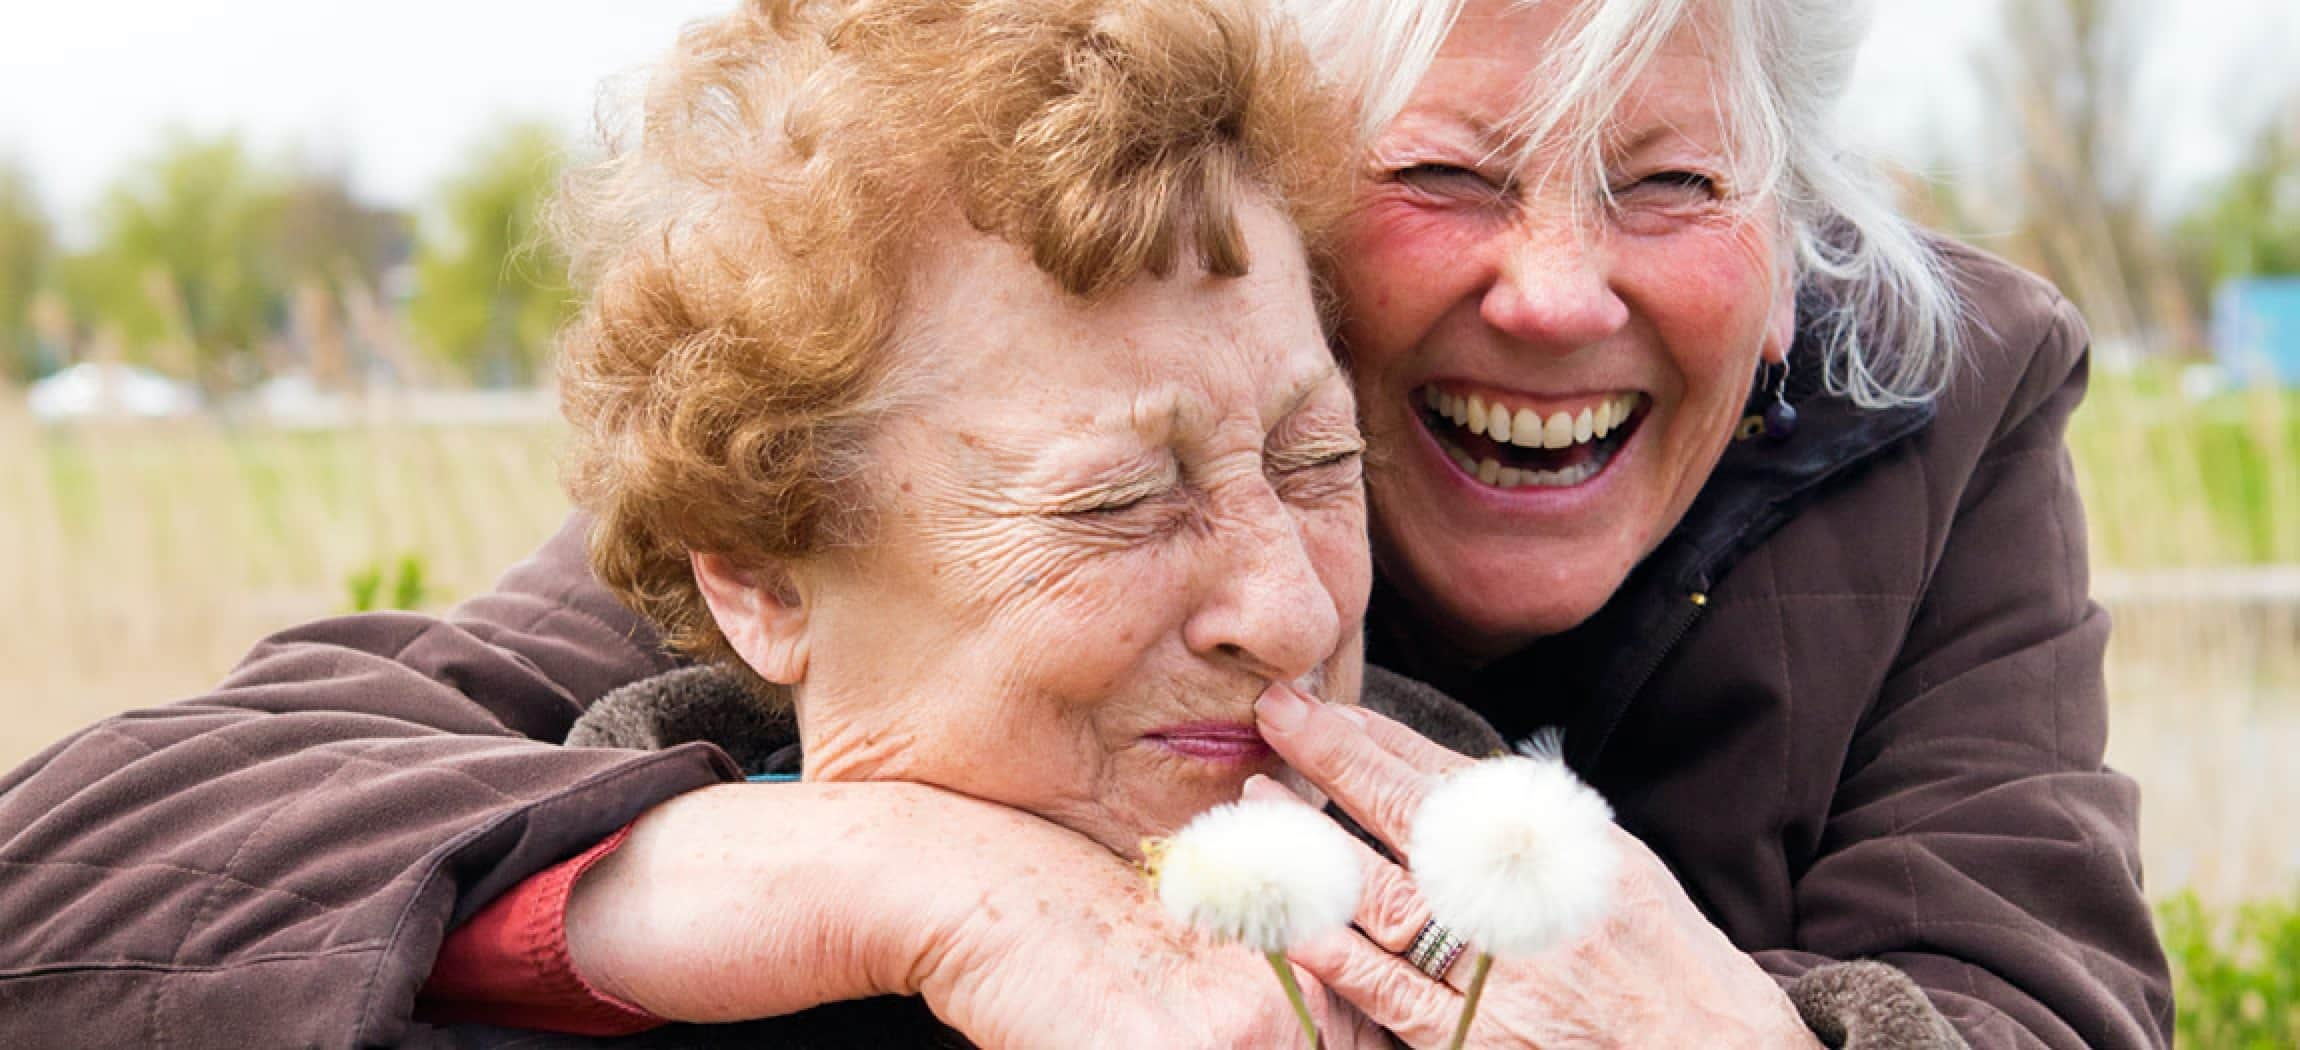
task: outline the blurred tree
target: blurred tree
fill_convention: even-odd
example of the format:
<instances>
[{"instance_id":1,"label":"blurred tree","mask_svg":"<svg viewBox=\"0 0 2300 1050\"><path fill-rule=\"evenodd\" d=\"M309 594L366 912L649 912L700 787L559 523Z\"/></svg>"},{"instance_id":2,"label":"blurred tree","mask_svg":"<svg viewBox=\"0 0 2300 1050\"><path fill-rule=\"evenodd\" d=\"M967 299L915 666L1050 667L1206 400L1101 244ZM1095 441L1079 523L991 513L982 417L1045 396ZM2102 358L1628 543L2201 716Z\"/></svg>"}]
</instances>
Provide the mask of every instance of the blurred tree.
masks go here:
<instances>
[{"instance_id":1,"label":"blurred tree","mask_svg":"<svg viewBox=\"0 0 2300 1050\"><path fill-rule=\"evenodd\" d=\"M418 230L415 291L409 306L409 322L416 339L441 360L476 381L487 385L532 384L540 378L554 332L574 312L564 256L541 230L542 211L562 171L563 151L557 132L542 124L523 123L505 126L474 154L470 164L442 188L435 210L425 214Z\"/></svg>"},{"instance_id":2,"label":"blurred tree","mask_svg":"<svg viewBox=\"0 0 2300 1050\"><path fill-rule=\"evenodd\" d=\"M1996 97L2016 165L2007 194L1982 186L1980 193L1997 195L1994 214L1986 201L1960 200L1953 209L1985 227L2015 230L2012 252L2056 282L2082 307L2098 336L2133 339L2159 328L2168 269L2145 203L2159 173L2141 126L2137 95L2149 43L2168 9L2158 0L2009 0L2003 5L2001 45L1980 58L1984 83Z\"/></svg>"},{"instance_id":3,"label":"blurred tree","mask_svg":"<svg viewBox=\"0 0 2300 1050\"><path fill-rule=\"evenodd\" d=\"M104 333L130 354L189 375L210 393L246 384L261 369L260 347L280 308L283 273L275 252L283 199L279 179L259 168L235 136L200 138L177 135L108 190L98 207L96 246L66 261L63 277L66 293L83 323Z\"/></svg>"},{"instance_id":4,"label":"blurred tree","mask_svg":"<svg viewBox=\"0 0 2300 1050\"><path fill-rule=\"evenodd\" d=\"M13 164L0 165L0 378L27 381L57 362L43 362L32 316L34 302L48 281L55 252L54 234L26 174Z\"/></svg>"},{"instance_id":5,"label":"blurred tree","mask_svg":"<svg viewBox=\"0 0 2300 1050\"><path fill-rule=\"evenodd\" d=\"M384 270L408 255L406 217L394 211L368 206L355 198L343 171L298 165L287 177L281 191L278 221L274 230L281 273L292 282L315 281L335 287L354 280L371 288L380 284Z\"/></svg>"},{"instance_id":6,"label":"blurred tree","mask_svg":"<svg viewBox=\"0 0 2300 1050\"><path fill-rule=\"evenodd\" d=\"M411 250L407 216L395 211L368 206L357 200L341 170L299 166L284 185L271 251L290 295L286 323L289 347L303 356L286 364L306 370L322 387L356 386L359 376L356 329L347 316L354 304L378 300L389 268L405 261ZM369 346L369 352L385 352L386 348Z\"/></svg>"},{"instance_id":7,"label":"blurred tree","mask_svg":"<svg viewBox=\"0 0 2300 1050\"><path fill-rule=\"evenodd\" d=\"M2257 138L2247 160L2209 195L2183 225L2183 242L2193 269L2212 284L2240 276L2300 276L2300 97L2295 98L2288 117Z\"/></svg>"}]
</instances>

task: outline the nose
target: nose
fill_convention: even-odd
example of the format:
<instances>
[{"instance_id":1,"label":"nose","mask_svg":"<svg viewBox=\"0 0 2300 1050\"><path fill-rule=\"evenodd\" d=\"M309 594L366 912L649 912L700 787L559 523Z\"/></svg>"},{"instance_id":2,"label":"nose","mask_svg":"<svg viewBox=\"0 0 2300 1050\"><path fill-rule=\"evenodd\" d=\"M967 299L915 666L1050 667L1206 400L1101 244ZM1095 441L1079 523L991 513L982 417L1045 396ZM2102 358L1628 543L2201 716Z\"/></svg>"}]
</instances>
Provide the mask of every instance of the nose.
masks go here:
<instances>
[{"instance_id":1,"label":"nose","mask_svg":"<svg viewBox=\"0 0 2300 1050\"><path fill-rule=\"evenodd\" d=\"M1338 641L1341 614L1334 595L1321 577L1302 521L1265 482L1239 503L1207 538L1211 554L1203 562L1201 598L1184 627L1184 641L1196 654L1261 678L1290 681L1312 672L1333 653Z\"/></svg>"},{"instance_id":2,"label":"nose","mask_svg":"<svg viewBox=\"0 0 2300 1050\"><path fill-rule=\"evenodd\" d=\"M1568 351L1597 342L1619 330L1628 320L1628 307L1611 286L1607 258L1609 253L1598 232L1577 229L1573 222L1522 221L1501 236L1493 281L1480 301L1480 316L1494 328L1527 345Z\"/></svg>"}]
</instances>

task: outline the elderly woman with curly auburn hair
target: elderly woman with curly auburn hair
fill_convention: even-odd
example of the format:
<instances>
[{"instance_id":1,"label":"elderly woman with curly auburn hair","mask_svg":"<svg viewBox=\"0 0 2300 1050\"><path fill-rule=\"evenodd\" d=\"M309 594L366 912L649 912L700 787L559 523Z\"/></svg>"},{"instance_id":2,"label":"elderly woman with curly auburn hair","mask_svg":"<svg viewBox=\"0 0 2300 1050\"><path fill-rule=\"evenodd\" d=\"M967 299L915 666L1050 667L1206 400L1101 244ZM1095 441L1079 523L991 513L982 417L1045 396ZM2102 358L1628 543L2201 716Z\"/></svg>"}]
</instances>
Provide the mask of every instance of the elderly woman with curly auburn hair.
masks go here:
<instances>
[{"instance_id":1,"label":"elderly woman with curly auburn hair","mask_svg":"<svg viewBox=\"0 0 2300 1050\"><path fill-rule=\"evenodd\" d=\"M646 133L635 147L572 179L561 219L589 305L562 341L562 395L575 431L573 493L595 517L589 552L598 575L681 650L747 674L769 705L789 704L808 782L896 781L930 786L1042 817L1122 857L1239 792L1250 775L1287 772L1253 731L1253 702L1275 680L1346 703L1358 696L1368 563L1356 408L1314 296L1309 253L1347 204L1349 125L1268 13L1240 0L873 0L867 3L756 3L689 32L647 97ZM574 925L578 961L594 979L665 1015L733 1018L678 969L717 963L682 926L642 884L612 907L607 875ZM720 1038L883 1045L905 1039L871 1010L799 1017ZM936 1011L991 1046L1036 1041L1011 1019L987 1015L938 967L917 975ZM1122 1045L1165 1043L1193 1032L1185 1013L1164 1026L1101 1029ZM1265 983L1240 980L1232 995L1268 995Z\"/></svg>"},{"instance_id":2,"label":"elderly woman with curly auburn hair","mask_svg":"<svg viewBox=\"0 0 2300 1050\"><path fill-rule=\"evenodd\" d=\"M402 1045L458 1020L687 1046L707 1031L799 1045L970 1040L988 1046L1274 1045L1296 1036L1258 961L1176 931L1128 863L1137 842L1269 773L1386 841L1351 932L1294 953L1334 1039L1444 1044L1465 976L1412 946L1444 938L1415 886L1404 815L1466 753L1561 726L1566 759L1614 805L1625 862L1611 915L1546 956L1495 965L1471 1043L1481 1046L2139 1047L2169 1042L2169 986L2138 878L2133 784L2104 767L2103 613L2087 599L2084 532L2061 434L2086 376L2083 324L2049 286L1909 225L1830 131L1866 11L1847 0L1276 0L1303 52L1233 0L756 0L690 34L653 85L639 141L575 182L567 210L591 304L566 345L581 516L496 590L441 620L398 614L332 620L271 638L214 694L94 726L0 784L0 1045Z\"/></svg>"}]
</instances>

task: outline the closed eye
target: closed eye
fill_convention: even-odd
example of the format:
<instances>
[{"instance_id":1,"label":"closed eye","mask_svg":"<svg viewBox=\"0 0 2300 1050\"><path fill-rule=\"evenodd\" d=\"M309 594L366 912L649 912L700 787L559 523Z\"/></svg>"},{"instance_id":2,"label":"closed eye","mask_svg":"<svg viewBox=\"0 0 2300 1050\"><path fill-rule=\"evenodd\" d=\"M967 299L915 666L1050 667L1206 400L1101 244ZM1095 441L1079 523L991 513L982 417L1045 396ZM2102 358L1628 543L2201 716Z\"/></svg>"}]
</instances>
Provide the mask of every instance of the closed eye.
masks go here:
<instances>
[{"instance_id":1,"label":"closed eye","mask_svg":"<svg viewBox=\"0 0 2300 1050\"><path fill-rule=\"evenodd\" d=\"M1396 170L1391 177L1394 181L1420 192L1437 196L1490 198L1504 195L1510 190L1506 180L1498 180L1471 168L1441 163L1420 163Z\"/></svg>"},{"instance_id":2,"label":"closed eye","mask_svg":"<svg viewBox=\"0 0 2300 1050\"><path fill-rule=\"evenodd\" d=\"M1171 491L1172 486L1161 479L1140 481L1099 488L1070 497L1053 509L1054 513L1062 517L1083 518L1116 516L1145 507Z\"/></svg>"},{"instance_id":3,"label":"closed eye","mask_svg":"<svg viewBox=\"0 0 2300 1050\"><path fill-rule=\"evenodd\" d=\"M1361 459L1363 455L1363 447L1362 443L1352 446L1335 446L1319 449L1292 450L1271 453L1267 459L1269 471L1277 475L1318 468L1345 465Z\"/></svg>"},{"instance_id":4,"label":"closed eye","mask_svg":"<svg viewBox=\"0 0 2300 1050\"><path fill-rule=\"evenodd\" d=\"M1346 440L1338 439L1309 446L1273 451L1266 456L1266 470L1283 497L1302 502L1316 502L1356 491L1362 479L1364 451L1363 441L1354 435Z\"/></svg>"},{"instance_id":5,"label":"closed eye","mask_svg":"<svg viewBox=\"0 0 2300 1050\"><path fill-rule=\"evenodd\" d=\"M1718 182L1709 176L1695 171L1669 170L1644 176L1625 186L1614 188L1612 192L1617 199L1643 196L1658 199L1669 199L1710 201L1719 198Z\"/></svg>"}]
</instances>

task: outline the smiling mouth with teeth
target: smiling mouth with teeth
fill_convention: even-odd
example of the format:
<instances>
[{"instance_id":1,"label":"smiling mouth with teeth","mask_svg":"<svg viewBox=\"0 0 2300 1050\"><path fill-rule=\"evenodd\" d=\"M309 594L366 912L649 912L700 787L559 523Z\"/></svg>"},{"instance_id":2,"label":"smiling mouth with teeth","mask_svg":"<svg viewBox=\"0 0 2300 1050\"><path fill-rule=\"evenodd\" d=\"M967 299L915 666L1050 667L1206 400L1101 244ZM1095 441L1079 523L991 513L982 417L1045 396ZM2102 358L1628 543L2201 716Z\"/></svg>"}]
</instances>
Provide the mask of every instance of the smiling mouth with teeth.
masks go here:
<instances>
[{"instance_id":1,"label":"smiling mouth with teeth","mask_svg":"<svg viewBox=\"0 0 2300 1050\"><path fill-rule=\"evenodd\" d=\"M1628 393L1602 398L1574 412L1554 411L1545 416L1532 409L1449 393L1434 386L1423 388L1419 417L1460 471L1488 486L1505 489L1532 488L1567 488L1582 484L1601 472L1643 422L1648 401L1642 394Z\"/></svg>"}]
</instances>

